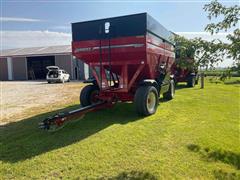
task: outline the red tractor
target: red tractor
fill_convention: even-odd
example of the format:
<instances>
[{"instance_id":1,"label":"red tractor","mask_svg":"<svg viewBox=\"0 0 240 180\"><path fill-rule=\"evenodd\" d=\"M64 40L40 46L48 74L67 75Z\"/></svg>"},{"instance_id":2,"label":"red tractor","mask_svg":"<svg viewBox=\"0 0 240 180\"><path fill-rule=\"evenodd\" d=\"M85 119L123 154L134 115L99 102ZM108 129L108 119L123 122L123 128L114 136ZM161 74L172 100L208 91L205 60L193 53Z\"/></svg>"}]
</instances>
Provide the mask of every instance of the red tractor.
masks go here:
<instances>
[{"instance_id":1,"label":"red tractor","mask_svg":"<svg viewBox=\"0 0 240 180\"><path fill-rule=\"evenodd\" d=\"M125 102L130 101L134 102L136 110L139 115L146 116L154 114L158 108L160 94L163 94L163 98L169 100L174 98L175 88L173 66L175 59L174 44L171 40L172 33L165 28L150 16L146 13L132 15L82 22L72 23L72 52L74 56L90 66L94 78L86 81L86 83L91 83L83 88L80 95L80 102L83 108L49 118L43 122L43 129L50 129L52 125L60 126L71 117L74 117L96 109L100 109L113 106L116 102Z\"/></svg>"}]
</instances>

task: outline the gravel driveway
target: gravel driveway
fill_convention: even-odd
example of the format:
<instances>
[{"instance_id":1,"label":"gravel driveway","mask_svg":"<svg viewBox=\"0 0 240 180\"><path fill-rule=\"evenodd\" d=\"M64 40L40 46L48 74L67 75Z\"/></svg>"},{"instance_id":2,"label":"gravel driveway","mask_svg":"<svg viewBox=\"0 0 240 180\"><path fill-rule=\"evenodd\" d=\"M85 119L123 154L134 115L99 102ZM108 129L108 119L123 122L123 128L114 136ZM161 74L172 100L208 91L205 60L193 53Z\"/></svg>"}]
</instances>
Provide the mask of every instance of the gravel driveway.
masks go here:
<instances>
[{"instance_id":1,"label":"gravel driveway","mask_svg":"<svg viewBox=\"0 0 240 180\"><path fill-rule=\"evenodd\" d=\"M62 105L62 106L79 101L79 93L82 86L83 88L83 83L77 82L73 82L61 84L49 84L45 82L37 81L8 81L6 82L0 82L1 94L0 98L1 102L0 101L1 114L0 125L3 125L7 123L17 121L32 115L28 112L35 110L39 110L40 113L43 112L55 110Z\"/></svg>"}]
</instances>

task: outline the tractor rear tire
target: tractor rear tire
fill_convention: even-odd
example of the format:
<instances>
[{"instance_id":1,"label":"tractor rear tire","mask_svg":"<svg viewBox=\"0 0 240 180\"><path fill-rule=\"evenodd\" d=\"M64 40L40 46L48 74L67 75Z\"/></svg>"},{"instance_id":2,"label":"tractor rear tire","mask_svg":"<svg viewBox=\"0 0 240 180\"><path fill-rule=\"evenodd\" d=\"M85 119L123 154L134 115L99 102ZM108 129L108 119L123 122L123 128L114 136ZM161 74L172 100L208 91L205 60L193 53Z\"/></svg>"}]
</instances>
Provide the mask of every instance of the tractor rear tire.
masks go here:
<instances>
[{"instance_id":1,"label":"tractor rear tire","mask_svg":"<svg viewBox=\"0 0 240 180\"><path fill-rule=\"evenodd\" d=\"M188 78L187 85L189 87L194 87L195 85L196 80L195 76L191 76Z\"/></svg>"},{"instance_id":2,"label":"tractor rear tire","mask_svg":"<svg viewBox=\"0 0 240 180\"><path fill-rule=\"evenodd\" d=\"M153 86L140 86L137 90L134 97L134 103L137 113L142 116L148 116L153 114L156 112L159 101L157 89Z\"/></svg>"},{"instance_id":3,"label":"tractor rear tire","mask_svg":"<svg viewBox=\"0 0 240 180\"><path fill-rule=\"evenodd\" d=\"M91 105L98 102L98 99L97 101L96 97L99 93L99 88L95 85L89 85L85 86L81 91L80 96L80 103L82 106L83 107Z\"/></svg>"},{"instance_id":4,"label":"tractor rear tire","mask_svg":"<svg viewBox=\"0 0 240 180\"><path fill-rule=\"evenodd\" d=\"M167 92L163 94L163 98L167 100L170 100L174 98L175 92L175 84L174 80L170 80L169 88Z\"/></svg>"}]
</instances>

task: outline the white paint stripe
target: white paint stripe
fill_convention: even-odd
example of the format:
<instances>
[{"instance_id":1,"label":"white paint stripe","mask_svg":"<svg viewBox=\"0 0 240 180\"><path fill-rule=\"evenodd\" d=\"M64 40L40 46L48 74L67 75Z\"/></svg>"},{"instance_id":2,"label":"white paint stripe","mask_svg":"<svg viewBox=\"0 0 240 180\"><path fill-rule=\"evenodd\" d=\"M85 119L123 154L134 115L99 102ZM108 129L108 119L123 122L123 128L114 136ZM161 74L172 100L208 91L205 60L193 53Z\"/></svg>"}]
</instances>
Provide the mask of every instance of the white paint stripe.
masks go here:
<instances>
[{"instance_id":1,"label":"white paint stripe","mask_svg":"<svg viewBox=\"0 0 240 180\"><path fill-rule=\"evenodd\" d=\"M163 48L151 43L152 44L147 44L147 47L150 48L150 46L154 46L155 48L159 48L163 50L168 51L170 53L175 53L173 51L166 49Z\"/></svg>"},{"instance_id":2,"label":"white paint stripe","mask_svg":"<svg viewBox=\"0 0 240 180\"><path fill-rule=\"evenodd\" d=\"M145 46L143 45L145 44L128 44L124 45L111 45L110 47L111 49L115 48L119 48L132 47L136 48L141 47ZM92 47L82 48L78 48L74 50L74 53L82 52L87 51L91 51L100 49L100 47L98 46L96 47ZM109 46L102 46L101 49L105 49L109 48Z\"/></svg>"}]
</instances>

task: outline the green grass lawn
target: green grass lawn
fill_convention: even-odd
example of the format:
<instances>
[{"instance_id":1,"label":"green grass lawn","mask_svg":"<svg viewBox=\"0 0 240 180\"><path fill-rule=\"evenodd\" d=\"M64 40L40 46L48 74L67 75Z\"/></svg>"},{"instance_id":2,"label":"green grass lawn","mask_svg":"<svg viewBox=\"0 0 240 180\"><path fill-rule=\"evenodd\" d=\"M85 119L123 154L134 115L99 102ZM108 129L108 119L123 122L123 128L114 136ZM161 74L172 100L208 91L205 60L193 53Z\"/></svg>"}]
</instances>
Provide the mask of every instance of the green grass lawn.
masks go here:
<instances>
[{"instance_id":1,"label":"green grass lawn","mask_svg":"<svg viewBox=\"0 0 240 180\"><path fill-rule=\"evenodd\" d=\"M185 179L195 178L200 179L240 179L240 173L240 113L240 86L235 80L240 80L236 78L225 84L221 83L205 83L205 89L200 89L199 85L194 88L187 88L183 85L179 85L174 101L161 101L156 114L148 117L142 118L136 115L133 105L129 103L119 104L113 108L87 114L83 119L70 123L63 129L54 133L49 133L38 129L38 122L52 113L36 114L34 117L10 124L0 129L1 146L0 151L0 179L27 179L31 178L48 179L60 178L67 179L151 179L172 179L176 178ZM79 107L76 102L65 106L63 110Z\"/></svg>"}]
</instances>

